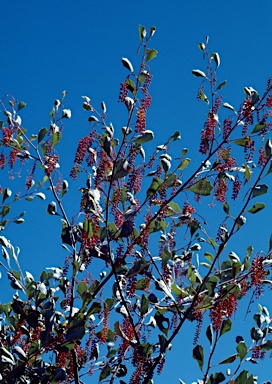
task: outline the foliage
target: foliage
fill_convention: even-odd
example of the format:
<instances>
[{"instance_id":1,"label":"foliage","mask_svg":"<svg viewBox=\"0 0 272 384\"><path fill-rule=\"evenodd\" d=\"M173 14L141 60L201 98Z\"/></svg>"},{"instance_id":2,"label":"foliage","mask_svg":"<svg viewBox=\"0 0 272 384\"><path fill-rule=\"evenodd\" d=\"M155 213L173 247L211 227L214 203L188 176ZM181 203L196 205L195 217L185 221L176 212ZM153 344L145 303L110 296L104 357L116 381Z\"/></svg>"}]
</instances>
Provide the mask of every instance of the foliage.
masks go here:
<instances>
[{"instance_id":1,"label":"foliage","mask_svg":"<svg viewBox=\"0 0 272 384\"><path fill-rule=\"evenodd\" d=\"M201 133L199 151L204 159L195 167L185 147L174 161L169 153L182 136L176 130L165 143L151 150L154 133L147 128L147 112L151 104L150 86L152 81L150 65L159 52L148 47L156 28L139 26L140 45L137 52L141 59L138 72L126 57L121 60L127 75L121 84L119 101L127 112L127 118L119 133L108 118L105 102L97 110L88 96L83 96L83 107L88 117L89 133L79 141L69 183L79 183L79 203L73 205L74 216L69 219L65 206L70 205L68 183L61 175L58 149L64 134L64 122L71 117L71 110L64 107L65 91L61 100L55 100L50 116L49 128L42 128L36 135L29 135L23 126L19 112L25 105L9 95L0 100L5 117L1 124L1 139L0 168L15 177L14 169L17 165L21 173L28 172L23 191L14 195L10 186L1 186L2 199L0 225L3 260L0 264L7 274L14 293L10 302L1 305L0 361L1 383L35 383L84 382L86 375L97 377L99 382L141 383L152 384L154 375L162 373L168 351L187 321L194 322L196 331L191 353L200 369L201 383L255 383L255 377L242 367L245 360L256 364L272 347L269 310L259 304L259 313L254 314L255 327L249 330L252 344L247 346L242 335L236 338L237 348L231 356L219 362L216 356L219 340L231 331L233 315L244 298L260 298L271 284L270 275L272 239L267 252L248 246L245 258L240 257L230 248L235 236L247 226L247 217L264 209L263 196L270 190L267 184L272 168L272 146L270 138L272 109L272 83L270 78L262 96L252 87L244 87L245 97L237 111L227 102L223 103L221 92L227 81L217 82L217 71L220 64L219 54L208 52L208 40L198 45L207 63L206 69L191 71L201 82L197 97L207 105L208 113ZM11 208L17 201L37 199L49 199L47 213L55 220L61 220L61 241L68 254L62 268L55 267L44 269L38 280L21 269L16 249L5 236L5 231L17 224L23 224L25 212L16 217L11 217ZM210 214L200 208L209 204L217 213L209 226ZM204 336L211 346L208 351L198 342ZM200 328L207 319L209 323L204 333ZM226 375L221 368L226 364L231 366ZM80 180L84 177L86 182L83 188ZM146 159L145 150L151 152Z\"/></svg>"}]
</instances>

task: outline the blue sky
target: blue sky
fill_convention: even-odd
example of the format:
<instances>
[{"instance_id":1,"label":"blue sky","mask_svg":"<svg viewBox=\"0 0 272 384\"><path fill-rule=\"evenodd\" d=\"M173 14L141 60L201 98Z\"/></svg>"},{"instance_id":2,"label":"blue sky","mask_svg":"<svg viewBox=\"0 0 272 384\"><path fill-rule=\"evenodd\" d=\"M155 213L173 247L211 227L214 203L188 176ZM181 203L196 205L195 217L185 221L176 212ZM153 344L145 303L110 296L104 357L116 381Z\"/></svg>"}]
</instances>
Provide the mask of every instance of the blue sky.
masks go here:
<instances>
[{"instance_id":1,"label":"blue sky","mask_svg":"<svg viewBox=\"0 0 272 384\"><path fill-rule=\"evenodd\" d=\"M218 75L222 81L227 80L227 86L222 93L225 101L238 108L244 97L243 86L251 86L261 92L265 89L267 77L272 75L271 28L272 4L268 1L185 1L181 0L164 2L150 1L139 3L124 1L55 1L49 0L42 2L30 0L23 2L1 1L1 23L2 37L0 43L1 50L0 97L11 94L17 99L25 101L27 105L21 114L23 124L30 133L35 133L43 126L49 126L49 114L55 98L60 98L63 90L68 90L64 105L72 110L72 118L66 124L61 155L62 161L61 165L64 177L69 175L78 140L88 132L87 114L82 109L82 95L89 96L96 107L104 99L111 120L116 128L124 125L126 115L118 102L119 84L127 76L120 59L127 56L136 67L138 60L135 55L139 42L137 25L156 26L157 30L151 44L159 53L156 59L151 62L151 70L154 77L151 88L152 106L148 113L148 129L155 131L155 144L160 144L178 129L181 133L182 141L175 147L179 155L181 147L189 147L193 156L193 163L201 159L194 146L198 148L200 134L207 112L206 106L195 101L200 79L192 77L191 70L197 68L205 70L205 64L197 47L197 43L205 40L205 36L210 35L210 50L220 52L221 65ZM9 238L21 248L21 261L23 268L38 274L45 266L62 265L64 253L52 237L55 231L59 231L59 222L44 214L48 202L35 202L38 212L29 205L26 224L16 228L16 235L10 230ZM239 250L246 249L249 239L266 250L271 222L271 206L258 215L258 235L255 229L247 234L243 233L235 246ZM168 373L173 383L180 376L187 384L201 376L195 363L190 361L192 368L186 372L176 373L180 363L179 349L175 349L171 354L174 370L170 361L161 377L155 383L164 383ZM76 213L71 200L66 208L71 216ZM1 174L0 184L7 182ZM186 338L186 342L191 349L190 340ZM189 360L183 363L187 370ZM236 347L234 342L230 355ZM80 198L74 193L75 201ZM18 180L14 180L15 190Z\"/></svg>"}]
</instances>

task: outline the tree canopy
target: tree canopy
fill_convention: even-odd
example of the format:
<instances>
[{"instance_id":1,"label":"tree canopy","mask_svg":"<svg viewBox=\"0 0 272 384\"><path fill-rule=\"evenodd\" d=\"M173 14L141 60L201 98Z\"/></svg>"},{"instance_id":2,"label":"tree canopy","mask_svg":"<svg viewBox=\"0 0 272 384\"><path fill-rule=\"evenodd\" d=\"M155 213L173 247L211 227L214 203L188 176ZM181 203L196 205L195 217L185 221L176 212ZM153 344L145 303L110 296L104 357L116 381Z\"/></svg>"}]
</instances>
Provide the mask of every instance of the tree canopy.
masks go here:
<instances>
[{"instance_id":1,"label":"tree canopy","mask_svg":"<svg viewBox=\"0 0 272 384\"><path fill-rule=\"evenodd\" d=\"M129 384L151 384L161 376L172 346L180 340L188 322L195 328L191 346L180 344L180 351L191 349L191 355L199 369L194 379L199 383L214 384L219 383L254 384L256 379L245 363L255 364L269 356L272 344L269 309L259 303L257 313L253 313L254 327L245 322L245 334L234 335L236 346L231 355L218 358L219 343L231 335L233 318L240 310L247 319L252 317L254 299L265 301L271 287L272 237L256 251L248 243L246 228L255 224L259 212L265 210L272 168L272 145L270 137L272 122L272 81L269 77L263 94L248 86L244 87L244 97L237 109L223 99L222 92L228 81L220 78L220 57L218 52L210 52L208 37L197 46L205 64L192 70L198 101L206 105L207 113L203 117L203 126L186 148L180 145L182 133L174 129L167 141L153 147L154 132L148 128L148 111L152 104L152 62L159 52L150 45L157 28L140 26L136 64L124 56L121 60L124 76L117 101L123 106L126 117L121 127L115 126L107 112L106 102L96 102L95 95L82 97L88 131L79 141L69 176L63 176L61 165L71 154L61 159L59 150L66 134L65 124L74 111L66 106L66 90L53 103L48 126L31 135L23 125L21 111L27 105L8 94L1 99L0 170L10 176L6 185L1 183L0 240L3 255L0 265L10 281L10 301L0 304L1 323L0 340L0 383L82 383L92 382ZM8 233L24 222L31 207L28 203L38 199L47 200L47 214L60 222L60 229L53 240L67 252L61 265L49 266L36 277L21 268L18 248L8 240ZM237 237L243 242L245 253L238 255L232 248ZM21 187L19 191L13 191L13 180L20 175ZM23 202L26 209L16 216L13 207ZM202 156L198 163L193 159L196 153ZM77 194L70 192L71 185L76 185ZM176 379L183 383L178 369ZM26 242L32 236L28 231L25 236Z\"/></svg>"}]
</instances>

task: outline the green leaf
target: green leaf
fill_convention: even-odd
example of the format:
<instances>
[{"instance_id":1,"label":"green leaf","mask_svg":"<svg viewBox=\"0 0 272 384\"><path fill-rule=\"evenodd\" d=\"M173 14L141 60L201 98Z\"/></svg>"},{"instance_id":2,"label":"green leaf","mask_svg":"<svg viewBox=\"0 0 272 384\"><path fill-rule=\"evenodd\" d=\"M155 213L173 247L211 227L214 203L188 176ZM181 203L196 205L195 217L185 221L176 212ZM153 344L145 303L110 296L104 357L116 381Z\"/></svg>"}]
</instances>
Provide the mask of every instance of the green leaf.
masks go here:
<instances>
[{"instance_id":1,"label":"green leaf","mask_svg":"<svg viewBox=\"0 0 272 384\"><path fill-rule=\"evenodd\" d=\"M256 186L255 185L255 189L254 187L252 194L252 197L256 197L267 193L268 189L268 186L265 184L260 184Z\"/></svg>"},{"instance_id":2,"label":"green leaf","mask_svg":"<svg viewBox=\"0 0 272 384\"><path fill-rule=\"evenodd\" d=\"M205 196L210 195L213 188L210 181L205 179L204 179L197 182L191 187L188 190L196 194L202 195Z\"/></svg>"},{"instance_id":3,"label":"green leaf","mask_svg":"<svg viewBox=\"0 0 272 384\"><path fill-rule=\"evenodd\" d=\"M237 346L236 349L239 355L240 359L241 362L247 354L247 347L244 341L240 341Z\"/></svg>"},{"instance_id":4,"label":"green leaf","mask_svg":"<svg viewBox=\"0 0 272 384\"><path fill-rule=\"evenodd\" d=\"M202 77L206 78L206 74L202 71L197 69L198 70L192 70L192 74L196 77Z\"/></svg>"},{"instance_id":5,"label":"green leaf","mask_svg":"<svg viewBox=\"0 0 272 384\"><path fill-rule=\"evenodd\" d=\"M248 144L251 139L245 138L241 139L239 139L233 142L234 144L244 147Z\"/></svg>"},{"instance_id":6,"label":"green leaf","mask_svg":"<svg viewBox=\"0 0 272 384\"><path fill-rule=\"evenodd\" d=\"M111 368L110 366L106 364L103 368L100 374L99 378L99 382L100 382L106 378L111 374Z\"/></svg>"},{"instance_id":7,"label":"green leaf","mask_svg":"<svg viewBox=\"0 0 272 384\"><path fill-rule=\"evenodd\" d=\"M9 213L11 208L10 207L9 205L5 205L4 207L3 205L2 211L0 213L3 219L8 213Z\"/></svg>"},{"instance_id":8,"label":"green leaf","mask_svg":"<svg viewBox=\"0 0 272 384\"><path fill-rule=\"evenodd\" d=\"M198 44L198 48L202 51L204 51L206 46L204 43L199 42Z\"/></svg>"},{"instance_id":9,"label":"green leaf","mask_svg":"<svg viewBox=\"0 0 272 384\"><path fill-rule=\"evenodd\" d=\"M45 128L41 128L38 133L38 143L40 143L43 139L47 133L49 131Z\"/></svg>"},{"instance_id":10,"label":"green leaf","mask_svg":"<svg viewBox=\"0 0 272 384\"><path fill-rule=\"evenodd\" d=\"M168 247L164 247L162 254L162 267L164 267L167 263L172 257L172 256L171 252L166 248Z\"/></svg>"},{"instance_id":11,"label":"green leaf","mask_svg":"<svg viewBox=\"0 0 272 384\"><path fill-rule=\"evenodd\" d=\"M85 333L85 322L82 320L78 320L73 323L72 322L72 326L68 328L68 330L66 334L66 340L80 340L84 337Z\"/></svg>"},{"instance_id":12,"label":"green leaf","mask_svg":"<svg viewBox=\"0 0 272 384\"><path fill-rule=\"evenodd\" d=\"M60 142L61 138L61 132L58 131L58 132L53 133L52 138L52 145L53 147L57 145Z\"/></svg>"},{"instance_id":13,"label":"green leaf","mask_svg":"<svg viewBox=\"0 0 272 384\"><path fill-rule=\"evenodd\" d=\"M146 30L144 26L140 25L139 25L138 29L139 33L139 37L142 42L143 42L146 35Z\"/></svg>"},{"instance_id":14,"label":"green leaf","mask_svg":"<svg viewBox=\"0 0 272 384\"><path fill-rule=\"evenodd\" d=\"M102 308L100 303L94 302L91 306L87 312L86 316L87 318L91 316L92 314L101 312Z\"/></svg>"},{"instance_id":15,"label":"green leaf","mask_svg":"<svg viewBox=\"0 0 272 384\"><path fill-rule=\"evenodd\" d=\"M83 281L82 281L78 283L77 291L79 294L82 299L82 297L88 290L88 287L86 283Z\"/></svg>"},{"instance_id":16,"label":"green leaf","mask_svg":"<svg viewBox=\"0 0 272 384\"><path fill-rule=\"evenodd\" d=\"M226 86L227 82L228 81L224 81L218 85L216 89L216 90L220 90L221 89L225 86Z\"/></svg>"},{"instance_id":17,"label":"green leaf","mask_svg":"<svg viewBox=\"0 0 272 384\"><path fill-rule=\"evenodd\" d=\"M230 207L229 203L225 202L223 205L223 209L226 214L230 216Z\"/></svg>"},{"instance_id":18,"label":"green leaf","mask_svg":"<svg viewBox=\"0 0 272 384\"><path fill-rule=\"evenodd\" d=\"M136 96L136 86L134 82L135 81L133 81L130 79L126 79L126 83L127 87L132 93L134 96L135 98Z\"/></svg>"},{"instance_id":19,"label":"green leaf","mask_svg":"<svg viewBox=\"0 0 272 384\"><path fill-rule=\"evenodd\" d=\"M266 127L266 123L263 122L259 122L261 123L256 124L253 129L251 133L255 133L259 132L265 128Z\"/></svg>"},{"instance_id":20,"label":"green leaf","mask_svg":"<svg viewBox=\"0 0 272 384\"><path fill-rule=\"evenodd\" d=\"M174 202L171 202L167 205L174 210L174 211L179 213L182 212L182 211L178 204Z\"/></svg>"},{"instance_id":21,"label":"green leaf","mask_svg":"<svg viewBox=\"0 0 272 384\"><path fill-rule=\"evenodd\" d=\"M148 50L150 49L146 49L147 55L146 59L146 63L151 60L155 58L157 56L158 52L158 51L154 49Z\"/></svg>"},{"instance_id":22,"label":"green leaf","mask_svg":"<svg viewBox=\"0 0 272 384\"><path fill-rule=\"evenodd\" d=\"M12 195L12 193L11 189L7 188L5 188L2 193L2 202L4 203L5 200Z\"/></svg>"},{"instance_id":23,"label":"green leaf","mask_svg":"<svg viewBox=\"0 0 272 384\"><path fill-rule=\"evenodd\" d=\"M209 252L205 252L204 255L206 259L210 262L214 261L213 260L213 255L210 253Z\"/></svg>"},{"instance_id":24,"label":"green leaf","mask_svg":"<svg viewBox=\"0 0 272 384\"><path fill-rule=\"evenodd\" d=\"M259 203L257 203L248 210L247 212L249 212L253 214L254 214L260 211L265 208L265 204L261 203L257 202Z\"/></svg>"},{"instance_id":25,"label":"green leaf","mask_svg":"<svg viewBox=\"0 0 272 384\"><path fill-rule=\"evenodd\" d=\"M181 163L178 168L178 170L183 170L188 167L189 163L190 165L191 159L189 158L185 158L187 159L184 159Z\"/></svg>"},{"instance_id":26,"label":"green leaf","mask_svg":"<svg viewBox=\"0 0 272 384\"><path fill-rule=\"evenodd\" d=\"M31 136L29 137L31 141L35 141L37 139L38 135L34 134L31 134L33 135L29 135Z\"/></svg>"},{"instance_id":27,"label":"green leaf","mask_svg":"<svg viewBox=\"0 0 272 384\"><path fill-rule=\"evenodd\" d=\"M26 103L21 101L20 103L19 101L18 107L18 111L19 111L25 107L26 105Z\"/></svg>"},{"instance_id":28,"label":"green leaf","mask_svg":"<svg viewBox=\"0 0 272 384\"><path fill-rule=\"evenodd\" d=\"M220 57L218 53L214 52L213 54L212 52L211 58L214 59L217 69L220 65Z\"/></svg>"},{"instance_id":29,"label":"green leaf","mask_svg":"<svg viewBox=\"0 0 272 384\"><path fill-rule=\"evenodd\" d=\"M272 249L272 233L270 236L269 244L269 248L268 252L270 252Z\"/></svg>"},{"instance_id":30,"label":"green leaf","mask_svg":"<svg viewBox=\"0 0 272 384\"><path fill-rule=\"evenodd\" d=\"M149 304L150 303L146 296L143 294L141 299L140 310L141 314L144 315L148 312Z\"/></svg>"},{"instance_id":31,"label":"green leaf","mask_svg":"<svg viewBox=\"0 0 272 384\"><path fill-rule=\"evenodd\" d=\"M159 329L167 336L170 325L170 320L162 314L167 310L157 310L154 316L155 319L157 323ZM167 325L167 327L164 326Z\"/></svg>"},{"instance_id":32,"label":"green leaf","mask_svg":"<svg viewBox=\"0 0 272 384\"><path fill-rule=\"evenodd\" d=\"M129 71L134 72L134 70L132 65L130 61L126 58L122 58L122 62L123 66L129 70ZM105 114L106 110L105 112L104 109L102 105L102 109Z\"/></svg>"},{"instance_id":33,"label":"green leaf","mask_svg":"<svg viewBox=\"0 0 272 384\"><path fill-rule=\"evenodd\" d=\"M227 358L220 362L218 363L221 364L227 364L231 363L236 360L239 355L237 354L235 354Z\"/></svg>"},{"instance_id":34,"label":"green leaf","mask_svg":"<svg viewBox=\"0 0 272 384\"><path fill-rule=\"evenodd\" d=\"M149 263L145 260L143 258L139 260L136 260L133 264L132 268L126 273L126 278L129 278L133 276L138 274L139 273L149 265Z\"/></svg>"},{"instance_id":35,"label":"green leaf","mask_svg":"<svg viewBox=\"0 0 272 384\"><path fill-rule=\"evenodd\" d=\"M233 111L235 111L234 107L232 106L228 103L223 103L223 107L224 107Z\"/></svg>"},{"instance_id":36,"label":"green leaf","mask_svg":"<svg viewBox=\"0 0 272 384\"><path fill-rule=\"evenodd\" d=\"M14 220L14 223L18 224L22 224L26 221L22 218L17 218L19 219Z\"/></svg>"},{"instance_id":37,"label":"green leaf","mask_svg":"<svg viewBox=\"0 0 272 384\"><path fill-rule=\"evenodd\" d=\"M146 196L147 198L153 195L157 192L161 185L162 185L163 181L156 176L157 177L154 177L151 184L146 193Z\"/></svg>"},{"instance_id":38,"label":"green leaf","mask_svg":"<svg viewBox=\"0 0 272 384\"><path fill-rule=\"evenodd\" d=\"M220 337L224 334L230 331L232 326L232 321L229 319L225 320L223 320L220 331Z\"/></svg>"},{"instance_id":39,"label":"green leaf","mask_svg":"<svg viewBox=\"0 0 272 384\"><path fill-rule=\"evenodd\" d=\"M263 350L267 351L272 349L272 340L267 340L265 343L261 344L260 349Z\"/></svg>"},{"instance_id":40,"label":"green leaf","mask_svg":"<svg viewBox=\"0 0 272 384\"><path fill-rule=\"evenodd\" d=\"M202 100L208 105L209 105L209 101L205 93L201 90L200 89L199 95L201 100Z\"/></svg>"},{"instance_id":41,"label":"green leaf","mask_svg":"<svg viewBox=\"0 0 272 384\"><path fill-rule=\"evenodd\" d=\"M272 160L270 160L269 170L267 171L266 175L270 174L272 171Z\"/></svg>"},{"instance_id":42,"label":"green leaf","mask_svg":"<svg viewBox=\"0 0 272 384\"><path fill-rule=\"evenodd\" d=\"M213 344L213 331L211 323L210 326L209 324L206 330L206 335L211 345Z\"/></svg>"},{"instance_id":43,"label":"green leaf","mask_svg":"<svg viewBox=\"0 0 272 384\"><path fill-rule=\"evenodd\" d=\"M179 131L177 131L169 137L168 142L173 141L179 140L181 139L181 135Z\"/></svg>"},{"instance_id":44,"label":"green leaf","mask_svg":"<svg viewBox=\"0 0 272 384\"><path fill-rule=\"evenodd\" d=\"M270 139L269 137L266 141L265 148L265 158L268 158L266 159L270 158L270 157L272 153L272 144Z\"/></svg>"},{"instance_id":45,"label":"green leaf","mask_svg":"<svg viewBox=\"0 0 272 384\"><path fill-rule=\"evenodd\" d=\"M248 376L248 372L247 370L243 370L235 380L235 384L250 384L247 382Z\"/></svg>"},{"instance_id":46,"label":"green leaf","mask_svg":"<svg viewBox=\"0 0 272 384\"><path fill-rule=\"evenodd\" d=\"M148 142L154 139L154 133L152 131L148 130L146 130L144 134L140 136L139 136L135 139L132 141L138 144L143 144Z\"/></svg>"},{"instance_id":47,"label":"green leaf","mask_svg":"<svg viewBox=\"0 0 272 384\"><path fill-rule=\"evenodd\" d=\"M197 360L200 370L202 371L204 360L204 351L202 346L197 344L193 350L193 357L196 361Z\"/></svg>"}]
</instances>

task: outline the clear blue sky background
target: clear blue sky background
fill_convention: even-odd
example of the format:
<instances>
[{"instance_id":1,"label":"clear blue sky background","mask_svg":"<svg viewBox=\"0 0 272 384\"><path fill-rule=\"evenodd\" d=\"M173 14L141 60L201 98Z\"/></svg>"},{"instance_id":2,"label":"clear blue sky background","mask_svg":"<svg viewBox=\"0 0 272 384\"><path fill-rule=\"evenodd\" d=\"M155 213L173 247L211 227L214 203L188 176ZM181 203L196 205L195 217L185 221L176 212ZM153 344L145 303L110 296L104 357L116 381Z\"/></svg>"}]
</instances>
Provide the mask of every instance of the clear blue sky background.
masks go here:
<instances>
[{"instance_id":1,"label":"clear blue sky background","mask_svg":"<svg viewBox=\"0 0 272 384\"><path fill-rule=\"evenodd\" d=\"M59 98L65 88L68 92L64 105L72 110L72 117L66 126L61 153L64 178L69 175L78 139L87 134L89 127L87 121L89 114L82 110L82 95L88 95L95 106L99 107L100 101L105 100L110 118L116 128L124 126L126 114L118 101L119 85L127 74L121 63L121 57L128 57L135 66L137 62L135 55L139 43L138 34L138 24L158 27L151 46L159 51L157 58L150 63L154 78L151 89L152 106L148 114L148 129L154 130L156 144L160 144L178 129L182 135L182 140L176 147L179 156L181 147L189 147L196 163L200 158L197 152L200 134L207 111L205 106L196 101L199 80L192 76L191 69L206 69L196 43L205 40L206 35L210 35L210 50L219 52L222 62L219 72L220 80L229 80L223 92L224 101L238 108L244 97L243 86L251 86L261 92L265 89L267 77L272 75L271 32L272 2L268 1L221 1L159 1L132 2L120 0L88 1L37 1L30 0L23 2L1 1L1 51L0 98L9 93L28 104L21 114L23 124L30 133L35 133L43 126L49 126L49 115L54 99ZM58 220L45 214L48 202L39 201L31 207L30 203L25 225L16 227L16 236L13 227L6 236L21 247L21 262L23 269L38 275L44 267L62 265L64 253L54 239L53 234L61 229ZM161 378L156 379L155 383L178 382L178 377L189 383L201 377L197 364L189 360L193 338L193 327L191 331L181 336L180 345L174 348ZM254 225L251 217L251 232L243 232L235 247L235 251L245 250L248 244L267 250L271 224L271 205L258 214L258 222ZM234 340L222 345L222 359L236 352ZM73 199L65 204L70 216L76 213L79 196L72 193ZM263 374L259 366L248 366L261 379ZM237 334L245 328L240 322L236 322ZM183 355L184 344L188 345L188 356ZM0 176L0 184L9 183ZM215 215L217 211L210 211L209 215ZM2 280L3 290L7 280ZM18 184L15 179L14 190Z\"/></svg>"}]
</instances>

